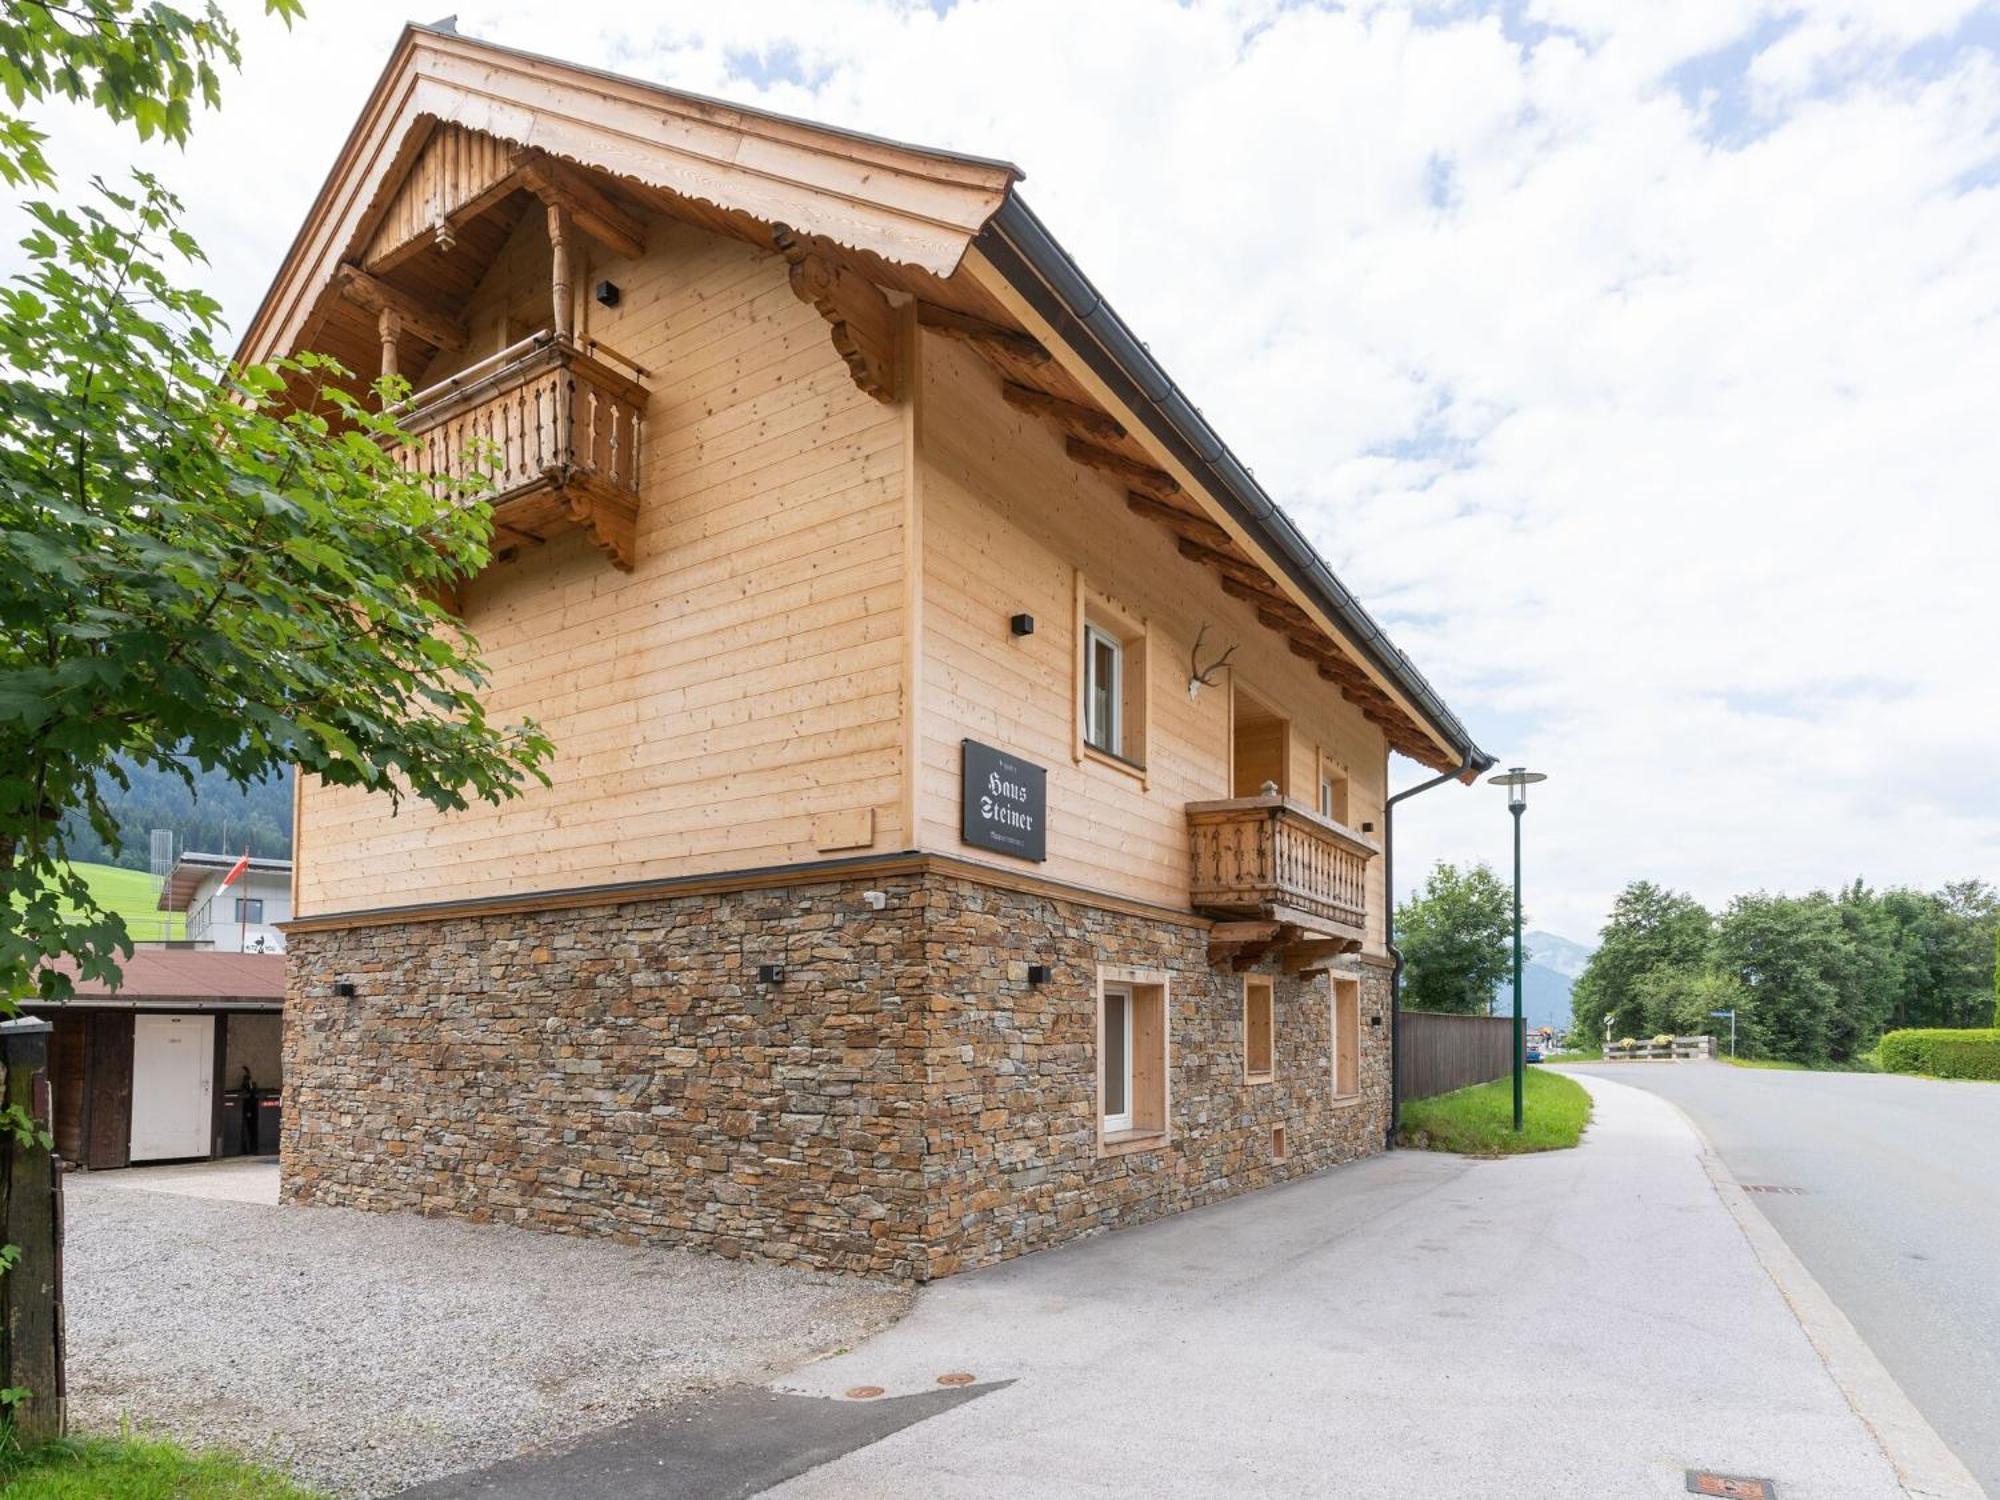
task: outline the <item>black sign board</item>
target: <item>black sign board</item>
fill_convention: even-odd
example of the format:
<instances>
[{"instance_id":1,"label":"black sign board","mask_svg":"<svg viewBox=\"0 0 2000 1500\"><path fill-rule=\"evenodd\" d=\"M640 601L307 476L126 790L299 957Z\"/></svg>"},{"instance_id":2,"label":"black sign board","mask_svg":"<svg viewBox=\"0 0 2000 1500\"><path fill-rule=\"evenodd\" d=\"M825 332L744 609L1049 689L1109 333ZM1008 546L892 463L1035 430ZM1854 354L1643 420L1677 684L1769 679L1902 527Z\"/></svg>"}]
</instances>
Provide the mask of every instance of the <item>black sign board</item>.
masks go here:
<instances>
[{"instance_id":1,"label":"black sign board","mask_svg":"<svg viewBox=\"0 0 2000 1500\"><path fill-rule=\"evenodd\" d=\"M962 837L967 844L1034 861L1046 861L1046 769L966 738L962 743Z\"/></svg>"}]
</instances>

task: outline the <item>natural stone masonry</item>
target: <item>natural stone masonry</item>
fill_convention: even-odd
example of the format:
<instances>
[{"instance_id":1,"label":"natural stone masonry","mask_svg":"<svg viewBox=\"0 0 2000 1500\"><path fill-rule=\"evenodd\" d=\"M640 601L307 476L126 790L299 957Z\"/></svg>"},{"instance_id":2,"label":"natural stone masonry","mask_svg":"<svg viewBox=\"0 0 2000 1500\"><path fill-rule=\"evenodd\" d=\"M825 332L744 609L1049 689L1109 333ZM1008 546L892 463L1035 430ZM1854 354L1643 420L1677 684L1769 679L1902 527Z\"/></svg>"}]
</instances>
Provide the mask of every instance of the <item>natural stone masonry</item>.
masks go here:
<instances>
[{"instance_id":1,"label":"natural stone masonry","mask_svg":"<svg viewBox=\"0 0 2000 1500\"><path fill-rule=\"evenodd\" d=\"M1388 1114L1387 976L1370 965L1353 970L1361 980L1360 1098L1334 1105L1327 980L1277 977L1274 1083L1243 1081L1242 976L1208 966L1204 930L932 873L513 914L292 933L285 1048L284 1192L289 1201L440 1214L658 1242L852 1272L927 1279L1293 1178L1380 1148ZM1096 1153L1095 986L1100 963L1163 971L1169 978L1171 1144L1104 1159ZM1271 1127L1286 1126L1289 1157L1273 1160ZM783 963L783 983L759 983L759 965ZM1052 966L1046 985L1027 984L1030 962Z\"/></svg>"}]
</instances>

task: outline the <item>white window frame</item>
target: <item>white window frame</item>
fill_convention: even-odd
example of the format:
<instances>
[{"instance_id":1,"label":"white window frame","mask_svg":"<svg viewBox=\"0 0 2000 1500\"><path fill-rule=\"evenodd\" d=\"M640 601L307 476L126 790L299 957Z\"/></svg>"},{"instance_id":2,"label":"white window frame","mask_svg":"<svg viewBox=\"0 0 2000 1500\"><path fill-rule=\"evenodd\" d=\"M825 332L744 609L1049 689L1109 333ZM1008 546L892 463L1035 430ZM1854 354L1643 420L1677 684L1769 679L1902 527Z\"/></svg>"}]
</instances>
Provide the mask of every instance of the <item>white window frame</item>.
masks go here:
<instances>
[{"instance_id":1,"label":"white window frame","mask_svg":"<svg viewBox=\"0 0 2000 1500\"><path fill-rule=\"evenodd\" d=\"M1123 703L1125 660L1125 642L1117 636L1093 624L1085 624L1084 677L1085 743L1091 748L1116 756L1123 756ZM1101 642L1110 649L1111 679L1103 696L1110 723L1104 727L1097 724L1099 698L1097 677L1098 647Z\"/></svg>"},{"instance_id":2,"label":"white window frame","mask_svg":"<svg viewBox=\"0 0 2000 1500\"><path fill-rule=\"evenodd\" d=\"M1099 1121L1102 1134L1108 1136L1133 1130L1135 1117L1134 1104L1134 992L1131 984L1104 984L1102 991L1103 1020L1100 1035L1109 1033L1108 1016L1114 1003L1122 1009L1122 1094L1124 1109L1119 1114L1104 1113ZM1100 1052L1100 1074L1108 1074L1103 1056Z\"/></svg>"}]
</instances>

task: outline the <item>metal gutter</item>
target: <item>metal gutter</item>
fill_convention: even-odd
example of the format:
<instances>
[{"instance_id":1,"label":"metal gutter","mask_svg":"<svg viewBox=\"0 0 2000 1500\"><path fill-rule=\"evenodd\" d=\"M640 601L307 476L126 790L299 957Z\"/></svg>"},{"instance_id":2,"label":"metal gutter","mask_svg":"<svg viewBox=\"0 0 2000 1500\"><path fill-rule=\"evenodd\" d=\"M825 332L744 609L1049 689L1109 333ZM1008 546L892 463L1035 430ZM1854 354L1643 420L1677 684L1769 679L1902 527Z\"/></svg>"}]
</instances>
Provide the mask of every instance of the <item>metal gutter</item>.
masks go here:
<instances>
[{"instance_id":1,"label":"metal gutter","mask_svg":"<svg viewBox=\"0 0 2000 1500\"><path fill-rule=\"evenodd\" d=\"M1366 660L1414 705L1432 731L1461 759L1459 774L1480 772L1494 764L1418 670L1338 579L1306 537L1262 488L1021 199L1011 191L975 241L979 249L1139 417L1185 466L1198 475L1235 519L1266 545L1294 581L1326 609Z\"/></svg>"}]
</instances>

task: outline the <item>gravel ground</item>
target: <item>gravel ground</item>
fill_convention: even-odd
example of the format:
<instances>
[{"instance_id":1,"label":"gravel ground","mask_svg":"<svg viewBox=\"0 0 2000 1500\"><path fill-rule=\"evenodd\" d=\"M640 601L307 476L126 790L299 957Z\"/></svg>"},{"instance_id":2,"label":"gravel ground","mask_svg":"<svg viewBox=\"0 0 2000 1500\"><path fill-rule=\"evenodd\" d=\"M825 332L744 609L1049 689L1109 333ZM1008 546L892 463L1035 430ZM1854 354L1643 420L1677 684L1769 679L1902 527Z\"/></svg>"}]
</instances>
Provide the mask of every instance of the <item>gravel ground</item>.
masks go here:
<instances>
[{"instance_id":1,"label":"gravel ground","mask_svg":"<svg viewBox=\"0 0 2000 1500\"><path fill-rule=\"evenodd\" d=\"M362 1500L604 1426L688 1394L735 1382L760 1382L863 1339L901 1316L911 1295L899 1287L589 1240L424 1218L207 1200L93 1183L82 1174L67 1183L66 1295L72 1425L81 1430L114 1430L121 1420L257 1455L341 1496Z\"/></svg>"}]
</instances>

